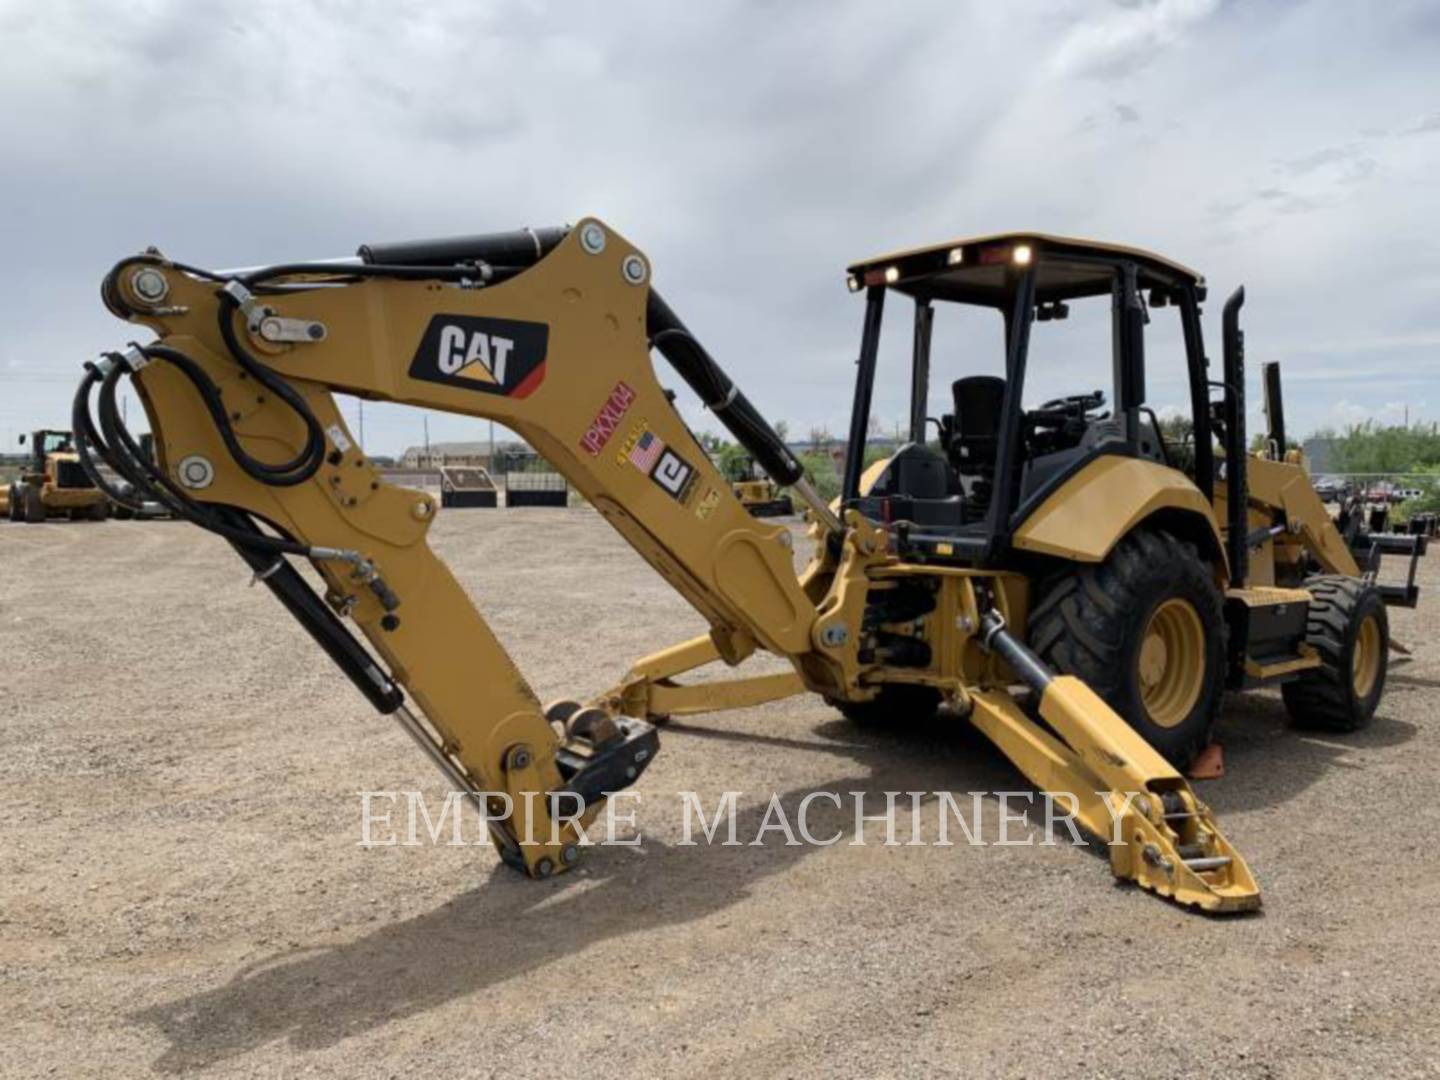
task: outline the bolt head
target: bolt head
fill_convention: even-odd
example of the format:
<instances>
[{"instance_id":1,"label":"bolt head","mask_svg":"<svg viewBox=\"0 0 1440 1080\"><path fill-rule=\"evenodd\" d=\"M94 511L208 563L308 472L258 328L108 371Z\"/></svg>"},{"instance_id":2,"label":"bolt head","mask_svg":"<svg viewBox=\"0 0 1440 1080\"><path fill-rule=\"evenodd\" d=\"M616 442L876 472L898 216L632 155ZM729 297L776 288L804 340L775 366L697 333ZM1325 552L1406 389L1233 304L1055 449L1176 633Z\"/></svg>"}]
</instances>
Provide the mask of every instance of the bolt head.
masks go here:
<instances>
[{"instance_id":1,"label":"bolt head","mask_svg":"<svg viewBox=\"0 0 1440 1080\"><path fill-rule=\"evenodd\" d=\"M131 279L131 284L135 294L148 303L158 303L165 298L169 290L168 280L161 271L153 267L142 267L135 272Z\"/></svg>"},{"instance_id":2,"label":"bolt head","mask_svg":"<svg viewBox=\"0 0 1440 1080\"><path fill-rule=\"evenodd\" d=\"M604 228L595 222L590 222L581 227L580 239L583 250L592 255L600 254L606 246L606 234Z\"/></svg>"},{"instance_id":3,"label":"bolt head","mask_svg":"<svg viewBox=\"0 0 1440 1080\"><path fill-rule=\"evenodd\" d=\"M202 489L208 487L214 480L214 470L212 465L205 457L198 455L190 455L178 462L177 473L178 479L183 486L193 489Z\"/></svg>"},{"instance_id":4,"label":"bolt head","mask_svg":"<svg viewBox=\"0 0 1440 1080\"><path fill-rule=\"evenodd\" d=\"M580 853L577 846L573 844L569 844L562 849L561 858L566 865L573 865L578 861Z\"/></svg>"},{"instance_id":5,"label":"bolt head","mask_svg":"<svg viewBox=\"0 0 1440 1080\"><path fill-rule=\"evenodd\" d=\"M633 254L626 257L622 263L622 275L627 282L633 285L643 284L648 278L648 266L641 256Z\"/></svg>"}]
</instances>

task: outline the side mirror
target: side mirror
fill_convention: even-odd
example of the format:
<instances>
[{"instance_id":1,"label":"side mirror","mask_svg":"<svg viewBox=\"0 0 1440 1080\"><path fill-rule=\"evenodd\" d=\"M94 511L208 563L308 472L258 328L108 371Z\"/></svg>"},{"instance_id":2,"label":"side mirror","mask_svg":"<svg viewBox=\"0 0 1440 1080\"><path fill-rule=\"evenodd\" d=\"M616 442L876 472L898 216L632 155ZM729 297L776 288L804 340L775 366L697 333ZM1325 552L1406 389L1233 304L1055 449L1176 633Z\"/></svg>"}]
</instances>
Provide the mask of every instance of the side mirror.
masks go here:
<instances>
[{"instance_id":1,"label":"side mirror","mask_svg":"<svg viewBox=\"0 0 1440 1080\"><path fill-rule=\"evenodd\" d=\"M26 434L20 434L18 440L18 444L23 445L26 441Z\"/></svg>"}]
</instances>

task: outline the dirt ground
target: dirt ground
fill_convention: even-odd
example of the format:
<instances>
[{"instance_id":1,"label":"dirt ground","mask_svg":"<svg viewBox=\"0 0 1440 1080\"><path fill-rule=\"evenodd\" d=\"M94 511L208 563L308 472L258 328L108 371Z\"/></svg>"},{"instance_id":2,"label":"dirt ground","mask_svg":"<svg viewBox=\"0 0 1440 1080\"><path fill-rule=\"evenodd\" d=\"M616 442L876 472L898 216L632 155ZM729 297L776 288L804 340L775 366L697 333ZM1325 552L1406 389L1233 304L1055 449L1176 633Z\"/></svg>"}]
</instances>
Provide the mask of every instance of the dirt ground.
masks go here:
<instances>
[{"instance_id":1,"label":"dirt ground","mask_svg":"<svg viewBox=\"0 0 1440 1080\"><path fill-rule=\"evenodd\" d=\"M1440 768L1439 558L1429 557L1420 610L1391 612L1396 637L1416 652L1396 668L1374 726L1355 737L1322 737L1289 730L1277 695L1228 699L1221 727L1229 776L1199 787L1263 885L1261 914L1216 922L1115 883L1095 850L1065 846L883 846L873 825L865 846L789 847L773 832L762 847L682 846L678 791L740 791L740 838L750 840L772 791L792 814L809 791L867 792L873 809L889 791L1023 791L1014 769L959 721L892 731L857 730L813 697L669 726L660 756L638 786L641 848L592 848L577 871L541 884L520 879L485 846L360 847L360 790L423 790L438 807L442 784L392 721L376 716L223 544L182 523L0 525L0 823L0 1074L7 1076L643 1076L1030 1075L1435 1076L1440 1034L1440 815L1430 789ZM432 538L544 698L582 695L612 683L635 657L703 629L698 618L590 510L445 512ZM817 802L810 827L824 838L854 813ZM935 839L934 810L922 810L922 837Z\"/></svg>"}]
</instances>

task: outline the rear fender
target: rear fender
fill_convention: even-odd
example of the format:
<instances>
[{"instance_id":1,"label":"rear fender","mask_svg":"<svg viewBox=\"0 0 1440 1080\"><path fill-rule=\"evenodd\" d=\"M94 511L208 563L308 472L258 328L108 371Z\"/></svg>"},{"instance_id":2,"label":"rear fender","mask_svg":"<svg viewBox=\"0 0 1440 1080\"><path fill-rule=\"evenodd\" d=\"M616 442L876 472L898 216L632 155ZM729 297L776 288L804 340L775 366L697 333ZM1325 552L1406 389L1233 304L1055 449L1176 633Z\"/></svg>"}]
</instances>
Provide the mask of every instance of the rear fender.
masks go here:
<instances>
[{"instance_id":1,"label":"rear fender","mask_svg":"<svg viewBox=\"0 0 1440 1080\"><path fill-rule=\"evenodd\" d=\"M1211 505L1185 474L1155 462L1109 454L1093 460L1053 492L1023 520L1012 536L1014 549L1086 563L1102 562L1121 539L1142 523L1160 527L1192 543L1228 579L1223 544Z\"/></svg>"}]
</instances>

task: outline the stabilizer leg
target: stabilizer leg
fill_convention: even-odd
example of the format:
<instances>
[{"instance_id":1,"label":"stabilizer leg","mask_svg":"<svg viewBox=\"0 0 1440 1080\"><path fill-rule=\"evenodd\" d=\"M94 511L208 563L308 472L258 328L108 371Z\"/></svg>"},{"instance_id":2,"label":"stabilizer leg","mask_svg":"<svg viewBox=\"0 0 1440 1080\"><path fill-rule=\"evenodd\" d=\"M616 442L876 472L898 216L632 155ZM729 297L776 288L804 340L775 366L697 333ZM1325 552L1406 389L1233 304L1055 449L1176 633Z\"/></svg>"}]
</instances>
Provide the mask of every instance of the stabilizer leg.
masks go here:
<instances>
[{"instance_id":1,"label":"stabilizer leg","mask_svg":"<svg viewBox=\"0 0 1440 1080\"><path fill-rule=\"evenodd\" d=\"M1006 632L997 616L987 616L984 641L1039 693L1039 713L1054 734L1030 719L1007 693L992 690L972 694L972 721L1041 790L1073 796L1077 820L1086 831L1108 842L1113 873L1174 901L1213 913L1246 912L1260 907L1260 891L1243 859L1221 833L1208 807L1195 796L1185 779L1084 683L1072 676L1054 675L1032 652Z\"/></svg>"}]
</instances>

